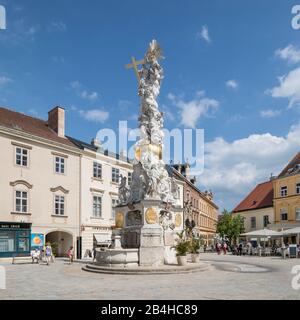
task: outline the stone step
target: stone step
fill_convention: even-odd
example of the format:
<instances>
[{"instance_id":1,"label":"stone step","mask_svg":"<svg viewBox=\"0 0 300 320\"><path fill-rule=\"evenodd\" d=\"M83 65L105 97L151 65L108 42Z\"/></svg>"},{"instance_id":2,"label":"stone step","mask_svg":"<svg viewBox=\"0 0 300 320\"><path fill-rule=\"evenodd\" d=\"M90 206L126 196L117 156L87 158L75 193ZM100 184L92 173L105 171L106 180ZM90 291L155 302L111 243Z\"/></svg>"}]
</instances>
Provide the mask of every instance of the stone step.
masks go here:
<instances>
[{"instance_id":1,"label":"stone step","mask_svg":"<svg viewBox=\"0 0 300 320\"><path fill-rule=\"evenodd\" d=\"M21 257L13 257L12 260L12 264L16 264L18 262L22 261L22 263L32 263L32 257L30 256L23 256L25 257L19 256Z\"/></svg>"},{"instance_id":2,"label":"stone step","mask_svg":"<svg viewBox=\"0 0 300 320\"><path fill-rule=\"evenodd\" d=\"M191 265L181 266L167 266L155 268L156 267L148 267L128 268L124 268L110 267L88 264L82 268L82 270L95 273L109 274L138 275L138 274L142 275L165 274L177 274L190 273L204 271L208 269L210 265L206 263L199 263Z\"/></svg>"}]
</instances>

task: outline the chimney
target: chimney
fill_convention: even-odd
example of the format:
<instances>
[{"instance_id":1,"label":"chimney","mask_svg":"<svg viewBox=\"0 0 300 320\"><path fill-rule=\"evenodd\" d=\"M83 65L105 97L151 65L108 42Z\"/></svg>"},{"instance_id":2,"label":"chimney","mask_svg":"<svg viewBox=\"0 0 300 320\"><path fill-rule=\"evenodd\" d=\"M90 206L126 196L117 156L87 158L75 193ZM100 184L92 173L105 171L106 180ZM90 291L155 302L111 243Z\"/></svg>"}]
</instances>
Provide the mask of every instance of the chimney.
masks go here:
<instances>
[{"instance_id":1,"label":"chimney","mask_svg":"<svg viewBox=\"0 0 300 320\"><path fill-rule=\"evenodd\" d=\"M48 126L57 133L59 137L65 137L65 109L59 106L57 106L48 112Z\"/></svg>"},{"instance_id":2,"label":"chimney","mask_svg":"<svg viewBox=\"0 0 300 320\"><path fill-rule=\"evenodd\" d=\"M94 137L91 141L91 143L94 147L99 148L101 148L102 147L101 142L99 139L95 138Z\"/></svg>"},{"instance_id":3,"label":"chimney","mask_svg":"<svg viewBox=\"0 0 300 320\"><path fill-rule=\"evenodd\" d=\"M187 159L185 166L185 177L189 179L190 177L190 165Z\"/></svg>"},{"instance_id":4,"label":"chimney","mask_svg":"<svg viewBox=\"0 0 300 320\"><path fill-rule=\"evenodd\" d=\"M181 175L182 173L182 166L179 162L178 164L178 171Z\"/></svg>"}]
</instances>

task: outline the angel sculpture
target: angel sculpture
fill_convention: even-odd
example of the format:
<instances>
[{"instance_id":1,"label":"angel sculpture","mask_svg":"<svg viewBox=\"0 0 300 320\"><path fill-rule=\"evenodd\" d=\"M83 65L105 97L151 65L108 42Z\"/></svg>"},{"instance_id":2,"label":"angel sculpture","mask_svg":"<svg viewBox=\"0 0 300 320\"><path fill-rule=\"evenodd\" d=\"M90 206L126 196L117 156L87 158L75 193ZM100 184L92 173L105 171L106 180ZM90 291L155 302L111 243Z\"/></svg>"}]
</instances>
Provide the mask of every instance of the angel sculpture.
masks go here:
<instances>
[{"instance_id":1,"label":"angel sculpture","mask_svg":"<svg viewBox=\"0 0 300 320\"><path fill-rule=\"evenodd\" d=\"M121 180L119 188L119 202L122 204L126 203L128 199L129 194L129 190L127 186L127 179L126 177L121 175Z\"/></svg>"}]
</instances>

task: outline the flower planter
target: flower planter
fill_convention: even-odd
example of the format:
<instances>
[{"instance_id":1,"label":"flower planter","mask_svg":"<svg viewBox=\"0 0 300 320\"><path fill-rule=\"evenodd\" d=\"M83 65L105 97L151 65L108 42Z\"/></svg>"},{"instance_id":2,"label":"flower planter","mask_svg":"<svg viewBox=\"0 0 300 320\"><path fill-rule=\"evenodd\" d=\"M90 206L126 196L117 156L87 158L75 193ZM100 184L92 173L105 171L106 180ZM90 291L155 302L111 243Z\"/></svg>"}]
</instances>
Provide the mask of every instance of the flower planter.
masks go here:
<instances>
[{"instance_id":1,"label":"flower planter","mask_svg":"<svg viewBox=\"0 0 300 320\"><path fill-rule=\"evenodd\" d=\"M177 261L179 266L186 266L187 264L187 257L186 255L184 256L177 256Z\"/></svg>"},{"instance_id":2,"label":"flower planter","mask_svg":"<svg viewBox=\"0 0 300 320\"><path fill-rule=\"evenodd\" d=\"M191 254L191 259L192 263L199 263L200 259L200 255L198 253L196 254Z\"/></svg>"}]
</instances>

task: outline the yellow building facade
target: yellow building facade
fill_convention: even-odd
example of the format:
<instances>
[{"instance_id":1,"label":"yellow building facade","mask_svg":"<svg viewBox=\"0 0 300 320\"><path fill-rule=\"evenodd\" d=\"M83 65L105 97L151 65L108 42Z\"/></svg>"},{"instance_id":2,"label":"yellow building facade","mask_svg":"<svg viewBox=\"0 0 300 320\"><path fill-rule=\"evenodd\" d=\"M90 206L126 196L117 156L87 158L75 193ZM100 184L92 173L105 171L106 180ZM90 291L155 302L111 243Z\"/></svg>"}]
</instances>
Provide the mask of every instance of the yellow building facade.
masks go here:
<instances>
[{"instance_id":1,"label":"yellow building facade","mask_svg":"<svg viewBox=\"0 0 300 320\"><path fill-rule=\"evenodd\" d=\"M298 174L280 178L274 180L274 197L275 219L275 223L284 225L282 227L293 225L300 225L300 173Z\"/></svg>"}]
</instances>

